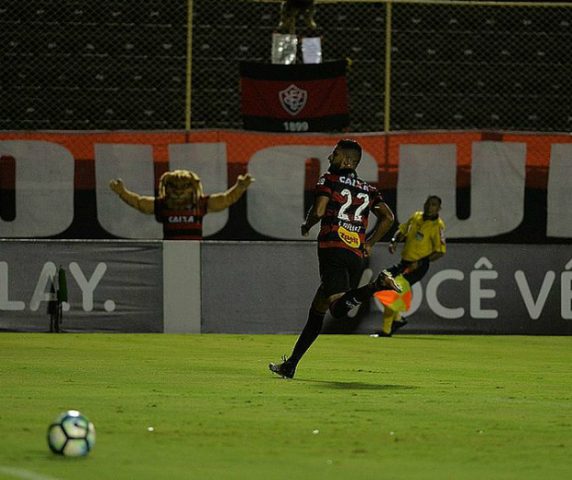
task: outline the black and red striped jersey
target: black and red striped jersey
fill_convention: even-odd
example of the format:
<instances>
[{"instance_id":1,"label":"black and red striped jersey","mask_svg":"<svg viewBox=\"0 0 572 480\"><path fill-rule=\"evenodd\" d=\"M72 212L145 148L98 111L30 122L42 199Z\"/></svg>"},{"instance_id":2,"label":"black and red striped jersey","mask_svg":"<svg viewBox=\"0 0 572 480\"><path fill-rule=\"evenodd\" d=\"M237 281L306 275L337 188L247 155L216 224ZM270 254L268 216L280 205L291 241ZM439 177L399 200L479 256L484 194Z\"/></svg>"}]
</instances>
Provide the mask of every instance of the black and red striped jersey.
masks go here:
<instances>
[{"instance_id":1,"label":"black and red striped jersey","mask_svg":"<svg viewBox=\"0 0 572 480\"><path fill-rule=\"evenodd\" d=\"M329 171L321 176L316 186L315 195L323 195L329 198L325 214L321 221L320 231L318 237L318 248L344 248L362 256L370 210L377 204L384 201L380 193L376 188L359 178L354 170L347 169L334 172Z\"/></svg>"},{"instance_id":2,"label":"black and red striped jersey","mask_svg":"<svg viewBox=\"0 0 572 480\"><path fill-rule=\"evenodd\" d=\"M166 240L201 240L203 237L203 217L207 214L208 195L200 198L197 206L193 207L181 208L173 209L168 207L162 199L156 198L155 203L155 217L163 226L163 238Z\"/></svg>"}]
</instances>

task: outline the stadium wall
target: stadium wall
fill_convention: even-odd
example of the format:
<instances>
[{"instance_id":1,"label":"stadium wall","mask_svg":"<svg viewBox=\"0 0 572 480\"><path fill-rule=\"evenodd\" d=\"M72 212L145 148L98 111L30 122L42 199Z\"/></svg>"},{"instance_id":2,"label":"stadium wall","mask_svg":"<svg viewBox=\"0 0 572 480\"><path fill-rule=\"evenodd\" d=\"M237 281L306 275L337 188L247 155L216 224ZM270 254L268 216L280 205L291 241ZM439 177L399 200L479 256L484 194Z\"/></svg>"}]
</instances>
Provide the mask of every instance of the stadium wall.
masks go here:
<instances>
[{"instance_id":1,"label":"stadium wall","mask_svg":"<svg viewBox=\"0 0 572 480\"><path fill-rule=\"evenodd\" d=\"M0 331L48 331L47 303L50 297L51 279L60 265L67 271L69 304L65 302L62 329L69 332L206 333L258 334L263 333L299 333L305 322L307 311L318 282L315 242L266 242L206 241L202 242L124 241L0 240ZM511 245L466 243L450 246L446 256L434 264L422 283L414 286L414 300L404 332L419 333L571 335L572 331L572 258L567 245ZM380 329L382 308L373 300L341 321L325 320L324 333L366 334ZM396 260L381 245L376 248L362 277L362 283L369 281L378 271Z\"/></svg>"},{"instance_id":2,"label":"stadium wall","mask_svg":"<svg viewBox=\"0 0 572 480\"><path fill-rule=\"evenodd\" d=\"M120 176L129 189L144 195L155 195L160 174L169 169L191 169L201 176L206 193L225 191L240 173L250 172L256 180L241 201L228 210L206 216L204 226L205 238L209 240L299 240L299 226L312 199L313 190L320 173L327 169L327 157L340 136L323 134L271 134L217 130L198 132L0 132L0 238L107 239L162 239L162 229L151 214L146 216L124 204L109 188L109 181ZM364 146L364 155L359 168L360 176L381 189L387 202L396 212L398 221L404 221L414 211L419 209L429 193L439 195L443 200L442 216L446 222L448 241L496 243L570 243L572 239L572 197L569 191L569 179L572 175L572 137L567 134L513 134L505 132L404 132L397 134L352 134Z\"/></svg>"}]
</instances>

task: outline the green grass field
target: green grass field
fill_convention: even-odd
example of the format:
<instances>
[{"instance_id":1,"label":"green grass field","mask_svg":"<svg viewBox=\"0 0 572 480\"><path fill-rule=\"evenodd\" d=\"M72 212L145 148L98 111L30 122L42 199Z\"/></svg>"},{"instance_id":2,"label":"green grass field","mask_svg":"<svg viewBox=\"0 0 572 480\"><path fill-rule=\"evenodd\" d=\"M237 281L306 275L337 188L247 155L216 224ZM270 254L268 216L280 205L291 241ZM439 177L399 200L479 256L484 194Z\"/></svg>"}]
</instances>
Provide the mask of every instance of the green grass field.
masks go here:
<instances>
[{"instance_id":1,"label":"green grass field","mask_svg":"<svg viewBox=\"0 0 572 480\"><path fill-rule=\"evenodd\" d=\"M572 479L572 339L568 337L478 336L400 336L378 339L354 335L322 335L307 354L294 380L284 380L270 374L267 364L290 352L296 336L64 334L28 334L0 333L0 478L40 480L71 479L430 479ZM45 437L48 424L59 412L78 408L96 424L97 442L89 457L65 458L50 454Z\"/></svg>"}]
</instances>

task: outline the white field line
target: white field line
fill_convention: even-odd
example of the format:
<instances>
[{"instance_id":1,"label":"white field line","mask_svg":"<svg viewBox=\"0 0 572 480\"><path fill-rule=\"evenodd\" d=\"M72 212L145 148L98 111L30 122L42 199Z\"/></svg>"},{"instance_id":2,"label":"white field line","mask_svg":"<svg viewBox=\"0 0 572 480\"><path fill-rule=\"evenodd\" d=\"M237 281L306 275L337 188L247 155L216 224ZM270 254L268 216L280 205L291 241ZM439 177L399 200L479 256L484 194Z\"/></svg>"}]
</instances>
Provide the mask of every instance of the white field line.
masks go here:
<instances>
[{"instance_id":1,"label":"white field line","mask_svg":"<svg viewBox=\"0 0 572 480\"><path fill-rule=\"evenodd\" d=\"M26 480L59 480L54 477L44 475L35 473L31 471L19 468L9 467L0 466L0 474L5 474L15 478Z\"/></svg>"}]
</instances>

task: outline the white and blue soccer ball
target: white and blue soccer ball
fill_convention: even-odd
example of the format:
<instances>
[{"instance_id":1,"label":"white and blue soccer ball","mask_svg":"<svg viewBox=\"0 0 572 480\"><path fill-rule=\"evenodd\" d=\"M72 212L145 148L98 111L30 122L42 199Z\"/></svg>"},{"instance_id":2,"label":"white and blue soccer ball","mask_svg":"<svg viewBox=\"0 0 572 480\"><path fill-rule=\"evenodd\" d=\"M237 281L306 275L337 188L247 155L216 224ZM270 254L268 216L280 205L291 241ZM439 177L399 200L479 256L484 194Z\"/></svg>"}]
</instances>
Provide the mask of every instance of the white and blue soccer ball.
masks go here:
<instances>
[{"instance_id":1,"label":"white and blue soccer ball","mask_svg":"<svg viewBox=\"0 0 572 480\"><path fill-rule=\"evenodd\" d=\"M49 447L52 452L60 455L72 457L85 456L92 450L95 444L96 435L93 423L89 421L87 417L75 410L70 410L61 414L52 422L48 428L47 437Z\"/></svg>"}]
</instances>

